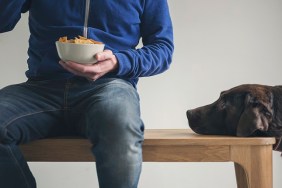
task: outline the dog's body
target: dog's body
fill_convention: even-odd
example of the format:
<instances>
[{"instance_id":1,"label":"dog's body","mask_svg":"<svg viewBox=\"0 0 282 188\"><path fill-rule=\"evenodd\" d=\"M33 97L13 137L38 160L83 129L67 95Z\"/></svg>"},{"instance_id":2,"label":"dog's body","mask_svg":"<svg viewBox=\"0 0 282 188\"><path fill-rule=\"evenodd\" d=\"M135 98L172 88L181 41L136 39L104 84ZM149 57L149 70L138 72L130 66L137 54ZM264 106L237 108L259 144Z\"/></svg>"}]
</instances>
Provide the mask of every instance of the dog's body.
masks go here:
<instances>
[{"instance_id":1,"label":"dog's body","mask_svg":"<svg viewBox=\"0 0 282 188\"><path fill-rule=\"evenodd\" d=\"M221 93L220 97L218 100L211 104L187 111L187 116L191 129L199 134L233 135L234 136L268 136L277 138L277 142L274 149L282 152L282 146L281 142L282 134L282 86L271 86L252 84L247 84L235 87Z\"/></svg>"}]
</instances>

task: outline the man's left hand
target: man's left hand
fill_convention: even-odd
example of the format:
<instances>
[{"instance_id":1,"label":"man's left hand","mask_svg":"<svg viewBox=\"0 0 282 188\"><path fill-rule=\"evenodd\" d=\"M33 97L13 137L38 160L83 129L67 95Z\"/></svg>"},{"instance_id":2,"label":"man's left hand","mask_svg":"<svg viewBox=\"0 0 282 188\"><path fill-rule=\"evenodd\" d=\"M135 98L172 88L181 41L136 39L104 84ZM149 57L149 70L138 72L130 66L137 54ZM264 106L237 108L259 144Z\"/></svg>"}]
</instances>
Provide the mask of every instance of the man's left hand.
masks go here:
<instances>
[{"instance_id":1,"label":"man's left hand","mask_svg":"<svg viewBox=\"0 0 282 188\"><path fill-rule=\"evenodd\" d=\"M94 81L96 80L107 73L116 70L118 67L118 62L116 57L112 52L111 50L104 50L104 51L97 54L95 56L98 62L93 64L81 64L74 62L68 61L66 62L62 61L58 62L67 70L76 75L80 76L85 77L90 80Z\"/></svg>"}]
</instances>

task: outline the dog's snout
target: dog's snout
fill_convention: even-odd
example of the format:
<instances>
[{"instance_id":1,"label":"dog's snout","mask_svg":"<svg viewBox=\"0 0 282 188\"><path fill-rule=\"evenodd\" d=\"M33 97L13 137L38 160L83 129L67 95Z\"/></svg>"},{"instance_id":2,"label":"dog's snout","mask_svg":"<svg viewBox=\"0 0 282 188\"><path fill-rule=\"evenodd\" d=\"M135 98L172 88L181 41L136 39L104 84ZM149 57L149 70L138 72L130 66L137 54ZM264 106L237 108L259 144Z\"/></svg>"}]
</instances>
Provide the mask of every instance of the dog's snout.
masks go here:
<instances>
[{"instance_id":1,"label":"dog's snout","mask_svg":"<svg viewBox=\"0 0 282 188\"><path fill-rule=\"evenodd\" d=\"M186 114L187 118L188 119L190 123L191 123L195 122L193 123L200 121L201 117L201 114L199 110L197 109L189 109L191 110L187 110Z\"/></svg>"},{"instance_id":2,"label":"dog's snout","mask_svg":"<svg viewBox=\"0 0 282 188\"><path fill-rule=\"evenodd\" d=\"M191 117L193 113L192 110L187 110L186 114L187 118Z\"/></svg>"},{"instance_id":3,"label":"dog's snout","mask_svg":"<svg viewBox=\"0 0 282 188\"><path fill-rule=\"evenodd\" d=\"M192 120L193 119L195 121L199 119L201 119L201 114L199 110L197 109L189 109L191 110L187 110L186 114L187 118Z\"/></svg>"}]
</instances>

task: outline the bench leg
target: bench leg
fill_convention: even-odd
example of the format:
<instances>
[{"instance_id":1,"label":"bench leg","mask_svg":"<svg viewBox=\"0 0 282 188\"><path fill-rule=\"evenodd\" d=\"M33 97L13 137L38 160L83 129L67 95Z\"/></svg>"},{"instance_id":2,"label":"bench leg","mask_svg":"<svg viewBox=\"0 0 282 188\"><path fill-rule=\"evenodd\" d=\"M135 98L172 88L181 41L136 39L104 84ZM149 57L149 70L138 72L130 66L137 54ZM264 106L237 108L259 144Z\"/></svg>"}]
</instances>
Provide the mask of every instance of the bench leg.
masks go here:
<instances>
[{"instance_id":1,"label":"bench leg","mask_svg":"<svg viewBox=\"0 0 282 188\"><path fill-rule=\"evenodd\" d=\"M236 177L237 183L237 188L273 188L272 165L272 145L269 146L231 146L231 158L233 162L234 160L235 166Z\"/></svg>"},{"instance_id":2,"label":"bench leg","mask_svg":"<svg viewBox=\"0 0 282 188\"><path fill-rule=\"evenodd\" d=\"M249 188L248 184L248 180L247 175L243 167L238 164L239 163L234 163L235 171L236 175L237 187L240 188Z\"/></svg>"}]
</instances>

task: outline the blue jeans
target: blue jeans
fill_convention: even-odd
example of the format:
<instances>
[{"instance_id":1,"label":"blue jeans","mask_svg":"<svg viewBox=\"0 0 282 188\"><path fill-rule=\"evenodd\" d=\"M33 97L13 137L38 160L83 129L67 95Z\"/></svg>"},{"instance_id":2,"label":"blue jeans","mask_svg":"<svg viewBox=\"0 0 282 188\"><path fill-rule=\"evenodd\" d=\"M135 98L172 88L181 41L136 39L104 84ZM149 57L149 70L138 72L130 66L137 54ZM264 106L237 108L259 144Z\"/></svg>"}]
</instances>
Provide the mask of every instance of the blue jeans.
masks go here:
<instances>
[{"instance_id":1,"label":"blue jeans","mask_svg":"<svg viewBox=\"0 0 282 188\"><path fill-rule=\"evenodd\" d=\"M52 81L28 80L27 82L6 87L0 90L0 187L7 188L36 188L36 182L17 144L26 143L33 140L56 136L73 135L78 135L86 137L93 143L93 147L89 148L95 156L99 184L101 188L136 188L138 183L141 170L142 160L142 148L144 127L140 115L139 97L135 88L129 83L121 79L106 78L92 82L82 78L77 77L69 79Z\"/></svg>"}]
</instances>

